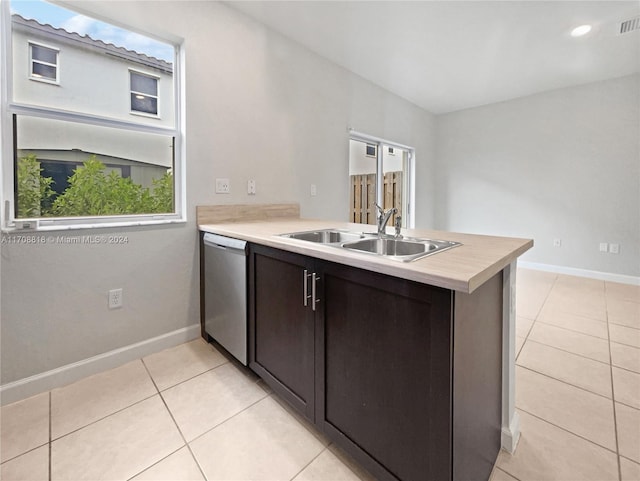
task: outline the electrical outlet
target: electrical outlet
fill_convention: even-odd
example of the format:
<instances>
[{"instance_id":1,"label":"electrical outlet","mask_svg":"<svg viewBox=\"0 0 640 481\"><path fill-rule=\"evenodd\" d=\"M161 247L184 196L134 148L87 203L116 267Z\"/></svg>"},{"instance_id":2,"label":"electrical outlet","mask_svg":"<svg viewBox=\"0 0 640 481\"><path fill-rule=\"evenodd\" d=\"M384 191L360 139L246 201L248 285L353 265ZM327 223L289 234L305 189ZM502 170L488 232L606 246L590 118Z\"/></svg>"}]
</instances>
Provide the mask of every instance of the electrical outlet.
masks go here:
<instances>
[{"instance_id":1,"label":"electrical outlet","mask_svg":"<svg viewBox=\"0 0 640 481\"><path fill-rule=\"evenodd\" d=\"M230 193L230 183L229 179L225 178L216 178L216 188L215 192L218 194L226 194Z\"/></svg>"},{"instance_id":2,"label":"electrical outlet","mask_svg":"<svg viewBox=\"0 0 640 481\"><path fill-rule=\"evenodd\" d=\"M557 239L557 238L553 240L553 246L556 247L561 247L562 243L561 239Z\"/></svg>"},{"instance_id":3,"label":"electrical outlet","mask_svg":"<svg viewBox=\"0 0 640 481\"><path fill-rule=\"evenodd\" d=\"M311 184L310 189L310 195L312 196L316 196L317 194L317 188L316 184Z\"/></svg>"},{"instance_id":4,"label":"electrical outlet","mask_svg":"<svg viewBox=\"0 0 640 481\"><path fill-rule=\"evenodd\" d=\"M247 183L247 193L250 195L255 195L256 193L256 181L252 179L249 179Z\"/></svg>"},{"instance_id":5,"label":"electrical outlet","mask_svg":"<svg viewBox=\"0 0 640 481\"><path fill-rule=\"evenodd\" d=\"M610 246L609 252L613 254L619 254L619 244L615 243L611 243Z\"/></svg>"},{"instance_id":6,"label":"electrical outlet","mask_svg":"<svg viewBox=\"0 0 640 481\"><path fill-rule=\"evenodd\" d=\"M108 305L110 309L120 308L123 304L123 288L113 289L108 292Z\"/></svg>"},{"instance_id":7,"label":"electrical outlet","mask_svg":"<svg viewBox=\"0 0 640 481\"><path fill-rule=\"evenodd\" d=\"M602 252L608 252L608 244L606 243L600 243L599 246L599 251Z\"/></svg>"}]
</instances>

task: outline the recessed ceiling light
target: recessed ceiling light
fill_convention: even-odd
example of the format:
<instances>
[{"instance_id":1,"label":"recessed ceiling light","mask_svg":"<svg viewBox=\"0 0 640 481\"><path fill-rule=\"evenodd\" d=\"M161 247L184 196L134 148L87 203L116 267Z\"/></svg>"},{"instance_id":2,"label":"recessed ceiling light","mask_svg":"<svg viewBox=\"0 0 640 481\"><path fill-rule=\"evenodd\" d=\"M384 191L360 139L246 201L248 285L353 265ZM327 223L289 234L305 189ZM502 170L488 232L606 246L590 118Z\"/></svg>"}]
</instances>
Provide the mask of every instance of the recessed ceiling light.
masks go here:
<instances>
[{"instance_id":1,"label":"recessed ceiling light","mask_svg":"<svg viewBox=\"0 0 640 481\"><path fill-rule=\"evenodd\" d=\"M575 28L571 31L571 36L574 37L578 37L583 36L590 32L592 28L591 25L585 25L582 25Z\"/></svg>"}]
</instances>

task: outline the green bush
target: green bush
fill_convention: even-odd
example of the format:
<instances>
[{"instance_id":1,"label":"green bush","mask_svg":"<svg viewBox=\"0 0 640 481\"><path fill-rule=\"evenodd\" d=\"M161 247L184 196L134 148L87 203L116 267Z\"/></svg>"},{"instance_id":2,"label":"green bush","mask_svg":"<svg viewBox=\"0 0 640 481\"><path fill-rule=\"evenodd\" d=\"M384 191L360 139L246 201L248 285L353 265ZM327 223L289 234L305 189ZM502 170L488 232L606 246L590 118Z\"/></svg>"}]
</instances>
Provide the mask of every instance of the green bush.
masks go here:
<instances>
[{"instance_id":1,"label":"green bush","mask_svg":"<svg viewBox=\"0 0 640 481\"><path fill-rule=\"evenodd\" d=\"M18 207L17 218L29 218L40 217L46 214L50 207L50 201L55 192L52 189L53 179L41 175L42 169L34 154L19 159L17 167L17 205Z\"/></svg>"},{"instance_id":2,"label":"green bush","mask_svg":"<svg viewBox=\"0 0 640 481\"><path fill-rule=\"evenodd\" d=\"M169 213L174 212L174 190L173 177L171 173L167 172L159 179L154 179L153 183L153 213Z\"/></svg>"},{"instance_id":3,"label":"green bush","mask_svg":"<svg viewBox=\"0 0 640 481\"><path fill-rule=\"evenodd\" d=\"M52 180L41 176L42 170L34 155L21 159L18 171L18 195L19 217L40 217L49 216L62 217L166 213L173 212L173 178L171 173L164 174L162 178L153 180L153 189L147 188L135 183L129 178L122 178L115 170L107 174L105 165L93 156L76 169L68 180L69 186L51 204L50 199L54 193L50 187ZM39 210L34 209L39 205Z\"/></svg>"}]
</instances>

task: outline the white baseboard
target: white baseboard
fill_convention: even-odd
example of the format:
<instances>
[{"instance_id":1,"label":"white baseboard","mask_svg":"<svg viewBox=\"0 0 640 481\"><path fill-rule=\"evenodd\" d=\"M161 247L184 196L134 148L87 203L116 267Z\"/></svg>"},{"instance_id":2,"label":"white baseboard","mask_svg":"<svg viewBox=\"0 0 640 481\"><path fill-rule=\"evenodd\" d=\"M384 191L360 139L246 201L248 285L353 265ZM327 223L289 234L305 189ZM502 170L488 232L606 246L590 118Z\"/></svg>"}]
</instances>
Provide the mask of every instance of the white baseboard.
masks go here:
<instances>
[{"instance_id":1,"label":"white baseboard","mask_svg":"<svg viewBox=\"0 0 640 481\"><path fill-rule=\"evenodd\" d=\"M530 269L550 272L582 277L590 278L607 281L633 285L640 285L640 277L611 273L590 270L553 265L529 262L518 260L518 267Z\"/></svg>"},{"instance_id":2,"label":"white baseboard","mask_svg":"<svg viewBox=\"0 0 640 481\"><path fill-rule=\"evenodd\" d=\"M193 325L140 342L117 349L42 373L0 386L0 405L6 405L49 390L69 384L85 377L91 375L120 366L126 363L160 351L195 339L200 336L200 324Z\"/></svg>"},{"instance_id":3,"label":"white baseboard","mask_svg":"<svg viewBox=\"0 0 640 481\"><path fill-rule=\"evenodd\" d=\"M501 448L511 454L514 454L520 437L520 426L519 415L517 411L513 413L513 416L510 423L508 428L503 427L501 433Z\"/></svg>"}]
</instances>

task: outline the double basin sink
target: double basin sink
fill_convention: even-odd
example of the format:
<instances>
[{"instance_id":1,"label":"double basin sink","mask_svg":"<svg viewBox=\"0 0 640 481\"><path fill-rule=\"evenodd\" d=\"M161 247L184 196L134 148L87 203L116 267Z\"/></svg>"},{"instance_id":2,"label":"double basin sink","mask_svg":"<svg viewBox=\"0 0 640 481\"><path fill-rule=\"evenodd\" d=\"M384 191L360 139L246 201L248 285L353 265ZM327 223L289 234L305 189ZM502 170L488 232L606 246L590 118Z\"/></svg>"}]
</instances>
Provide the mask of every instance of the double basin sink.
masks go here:
<instances>
[{"instance_id":1,"label":"double basin sink","mask_svg":"<svg viewBox=\"0 0 640 481\"><path fill-rule=\"evenodd\" d=\"M409 262L461 245L460 243L449 241L407 237L379 236L375 233L361 233L337 229L323 229L310 231L281 234L282 237L312 242L365 253L403 262Z\"/></svg>"}]
</instances>

